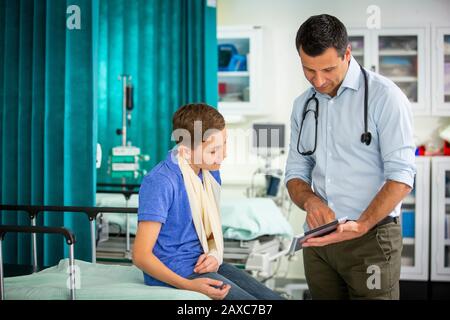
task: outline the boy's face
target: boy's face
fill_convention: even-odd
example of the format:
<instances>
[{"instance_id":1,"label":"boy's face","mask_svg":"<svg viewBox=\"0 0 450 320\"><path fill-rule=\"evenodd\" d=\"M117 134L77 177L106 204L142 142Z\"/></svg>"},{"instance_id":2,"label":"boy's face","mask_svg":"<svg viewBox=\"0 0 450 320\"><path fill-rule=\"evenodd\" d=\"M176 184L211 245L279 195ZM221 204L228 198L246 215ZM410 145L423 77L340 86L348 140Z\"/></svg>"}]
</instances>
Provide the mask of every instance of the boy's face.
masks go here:
<instances>
[{"instance_id":1,"label":"boy's face","mask_svg":"<svg viewBox=\"0 0 450 320\"><path fill-rule=\"evenodd\" d=\"M219 170L222 162L226 156L226 144L227 136L226 129L221 130L216 130L209 136L207 140L200 145L195 148L191 153L191 161L197 168L213 171Z\"/></svg>"}]
</instances>

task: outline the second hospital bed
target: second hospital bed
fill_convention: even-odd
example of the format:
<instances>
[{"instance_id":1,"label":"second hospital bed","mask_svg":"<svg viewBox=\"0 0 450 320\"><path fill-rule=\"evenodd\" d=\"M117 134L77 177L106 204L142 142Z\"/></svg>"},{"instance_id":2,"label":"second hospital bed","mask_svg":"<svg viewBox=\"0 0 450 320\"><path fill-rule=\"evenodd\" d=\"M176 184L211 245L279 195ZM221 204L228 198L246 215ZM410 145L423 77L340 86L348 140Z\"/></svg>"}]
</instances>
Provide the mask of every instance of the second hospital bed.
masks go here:
<instances>
[{"instance_id":1,"label":"second hospital bed","mask_svg":"<svg viewBox=\"0 0 450 320\"><path fill-rule=\"evenodd\" d=\"M293 233L291 226L279 208L271 198L256 197L258 198L239 198L221 199L220 208L223 234L224 238L224 260L264 278L270 277L273 273L272 262L282 255L284 248L283 238L290 239ZM112 213L103 213L101 222L106 226L115 226L108 229L120 230L126 234L125 244L118 248L114 242L110 241L111 250L121 251L126 259L131 249L131 235L135 235L137 227L137 215L127 215ZM138 195L134 194L127 198L120 194L97 193L97 206L123 206L138 207ZM98 247L99 251L107 250L108 239L106 235L105 242L100 241ZM100 227L105 231L108 227ZM108 238L112 240L118 238Z\"/></svg>"}]
</instances>

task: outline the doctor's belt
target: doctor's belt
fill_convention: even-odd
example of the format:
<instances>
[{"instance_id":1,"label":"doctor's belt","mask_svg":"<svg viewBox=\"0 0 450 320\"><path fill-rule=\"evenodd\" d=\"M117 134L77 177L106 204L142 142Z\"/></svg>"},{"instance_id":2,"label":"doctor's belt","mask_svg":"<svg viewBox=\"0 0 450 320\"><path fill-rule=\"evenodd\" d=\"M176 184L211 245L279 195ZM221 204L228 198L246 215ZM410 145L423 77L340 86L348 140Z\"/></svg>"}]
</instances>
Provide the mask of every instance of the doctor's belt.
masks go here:
<instances>
[{"instance_id":1,"label":"doctor's belt","mask_svg":"<svg viewBox=\"0 0 450 320\"><path fill-rule=\"evenodd\" d=\"M397 224L399 223L399 217L397 217L387 216L376 224L371 230L375 229L376 228L392 222L396 222L394 223Z\"/></svg>"},{"instance_id":2,"label":"doctor's belt","mask_svg":"<svg viewBox=\"0 0 450 320\"><path fill-rule=\"evenodd\" d=\"M394 223L397 224L399 223L399 217L397 217L387 216L380 221L373 227L368 231L371 231L379 227L392 222L396 222ZM357 221L355 220L349 220L352 221Z\"/></svg>"}]
</instances>

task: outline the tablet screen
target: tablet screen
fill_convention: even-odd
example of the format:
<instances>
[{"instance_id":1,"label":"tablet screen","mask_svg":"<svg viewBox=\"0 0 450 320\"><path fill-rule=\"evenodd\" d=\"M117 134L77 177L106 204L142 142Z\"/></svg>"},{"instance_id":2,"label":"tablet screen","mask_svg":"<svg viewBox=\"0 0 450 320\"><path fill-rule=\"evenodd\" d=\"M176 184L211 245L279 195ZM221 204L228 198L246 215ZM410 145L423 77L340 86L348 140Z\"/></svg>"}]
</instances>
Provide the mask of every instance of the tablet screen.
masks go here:
<instances>
[{"instance_id":1,"label":"tablet screen","mask_svg":"<svg viewBox=\"0 0 450 320\"><path fill-rule=\"evenodd\" d=\"M292 254L301 249L302 249L302 244L307 240L311 238L316 237L324 236L331 233L336 230L338 225L347 221L347 216L342 218L338 219L331 222L308 231L303 234L304 235L294 237L293 241L291 245L290 253Z\"/></svg>"}]
</instances>

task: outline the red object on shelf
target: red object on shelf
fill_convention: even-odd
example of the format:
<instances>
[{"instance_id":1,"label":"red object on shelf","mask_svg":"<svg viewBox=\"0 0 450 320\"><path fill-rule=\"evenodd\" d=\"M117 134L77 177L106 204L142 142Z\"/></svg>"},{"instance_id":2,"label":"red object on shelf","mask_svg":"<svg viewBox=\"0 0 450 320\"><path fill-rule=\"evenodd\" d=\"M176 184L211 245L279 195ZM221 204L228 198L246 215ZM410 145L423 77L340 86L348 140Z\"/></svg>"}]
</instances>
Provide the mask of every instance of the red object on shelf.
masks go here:
<instances>
[{"instance_id":1,"label":"red object on shelf","mask_svg":"<svg viewBox=\"0 0 450 320\"><path fill-rule=\"evenodd\" d=\"M444 143L443 152L445 156L450 156L450 143L446 141L444 141Z\"/></svg>"},{"instance_id":2,"label":"red object on shelf","mask_svg":"<svg viewBox=\"0 0 450 320\"><path fill-rule=\"evenodd\" d=\"M424 156L425 154L425 146L421 145L422 146L418 146L416 151L416 155L419 156Z\"/></svg>"},{"instance_id":3,"label":"red object on shelf","mask_svg":"<svg viewBox=\"0 0 450 320\"><path fill-rule=\"evenodd\" d=\"M218 85L219 96L220 95L222 95L227 93L226 83L220 82Z\"/></svg>"}]
</instances>

